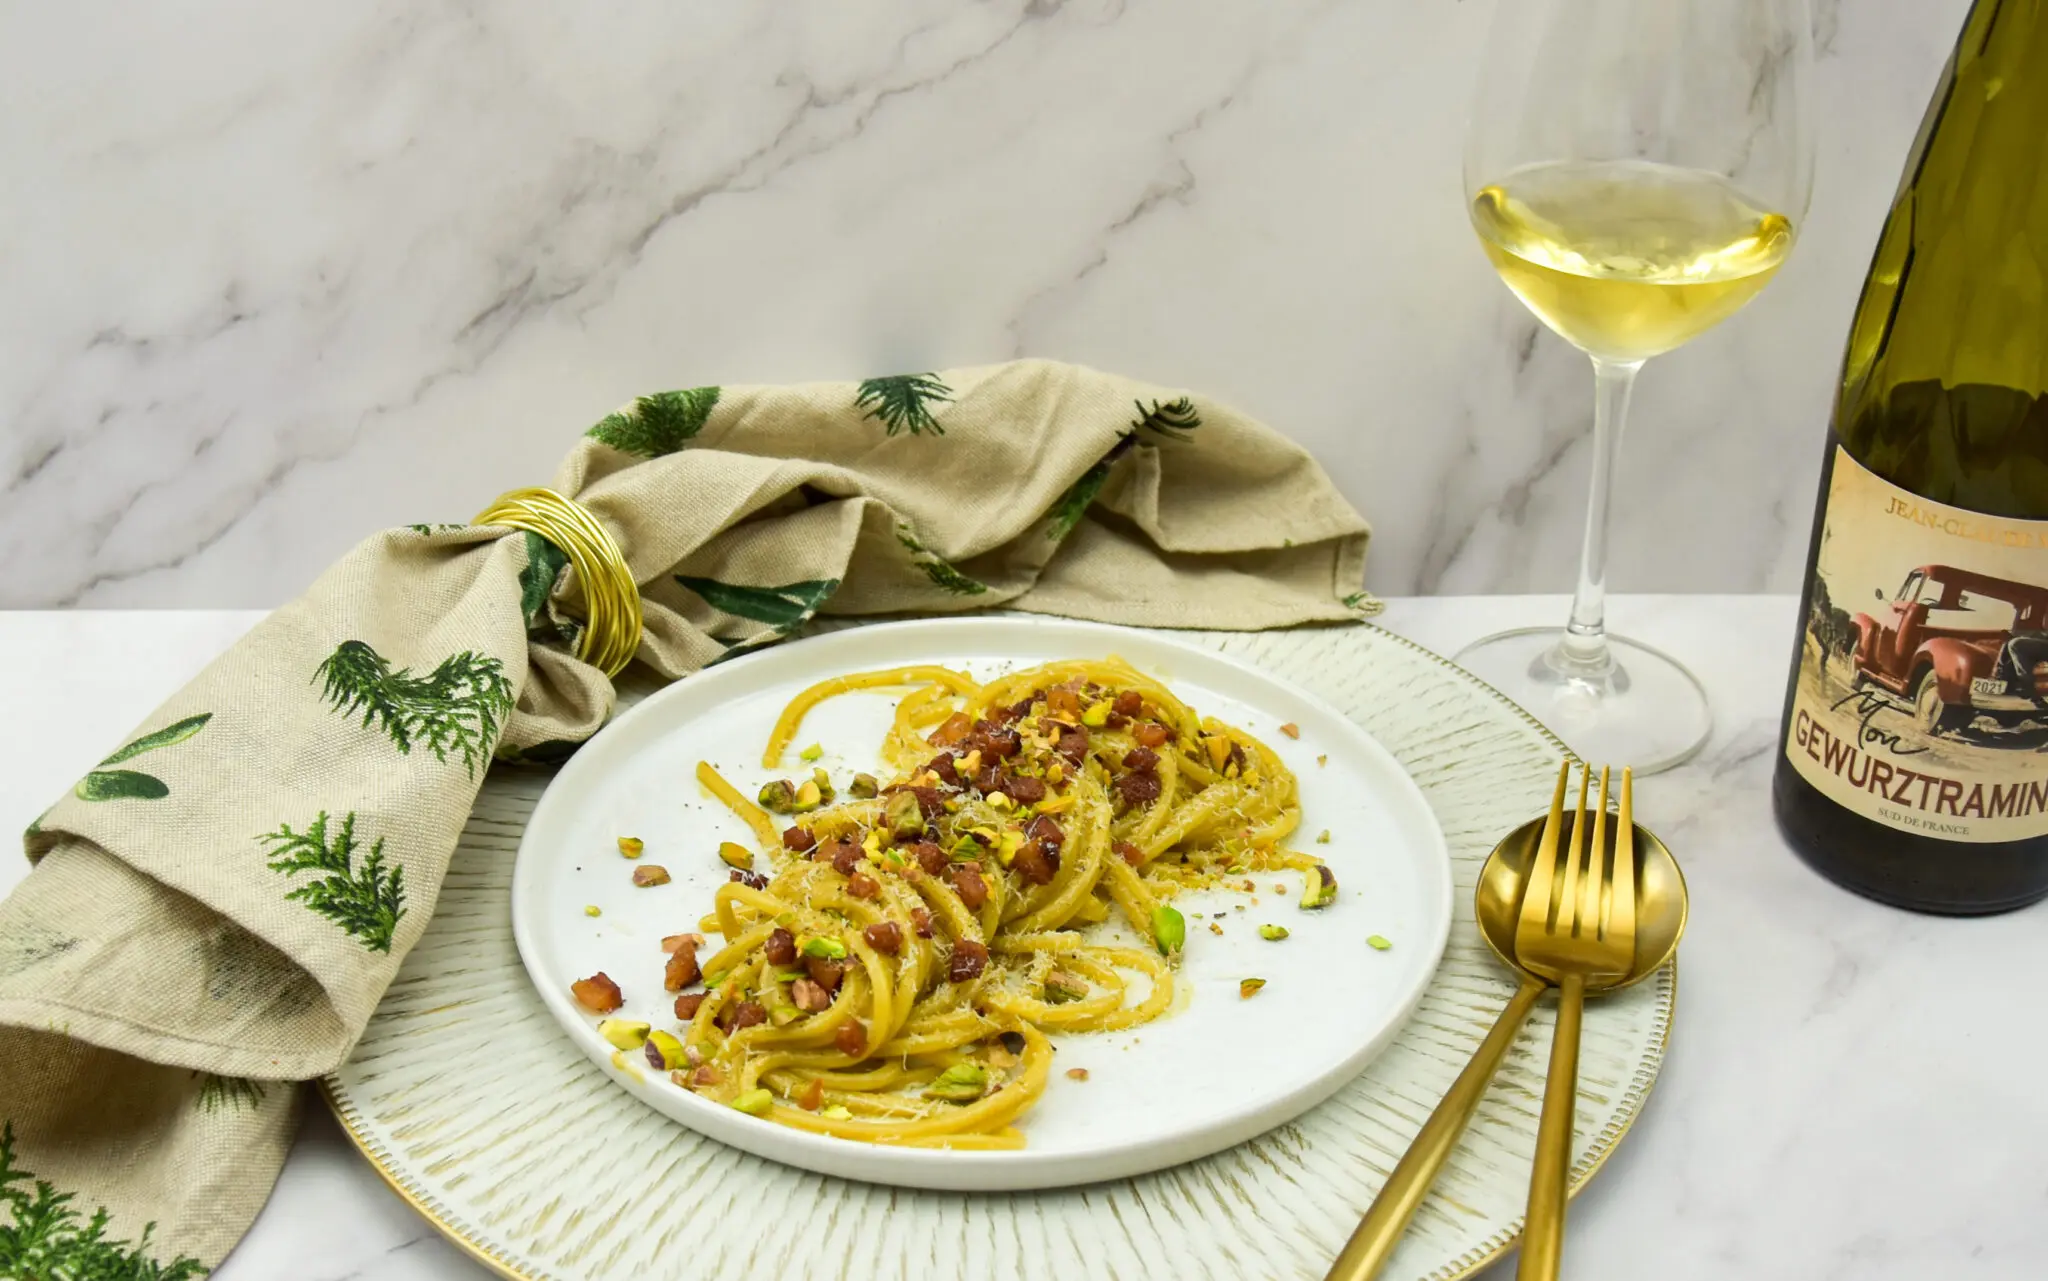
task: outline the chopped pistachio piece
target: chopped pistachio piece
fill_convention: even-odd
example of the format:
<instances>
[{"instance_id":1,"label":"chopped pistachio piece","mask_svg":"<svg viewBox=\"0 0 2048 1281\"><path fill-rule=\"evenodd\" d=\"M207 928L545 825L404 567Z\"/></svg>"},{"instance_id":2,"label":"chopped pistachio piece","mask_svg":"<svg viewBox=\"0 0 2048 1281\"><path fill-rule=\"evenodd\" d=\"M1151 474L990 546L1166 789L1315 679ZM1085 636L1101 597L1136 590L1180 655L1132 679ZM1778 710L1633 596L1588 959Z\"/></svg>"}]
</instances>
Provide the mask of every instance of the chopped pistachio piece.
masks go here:
<instances>
[{"instance_id":1,"label":"chopped pistachio piece","mask_svg":"<svg viewBox=\"0 0 2048 1281\"><path fill-rule=\"evenodd\" d=\"M1289 937L1290 931L1285 927L1273 924L1261 924L1258 928L1258 932L1261 938L1270 941L1280 941Z\"/></svg>"},{"instance_id":2,"label":"chopped pistachio piece","mask_svg":"<svg viewBox=\"0 0 2048 1281\"><path fill-rule=\"evenodd\" d=\"M789 983L808 976L807 970L800 968L787 968L774 971L773 976L778 983Z\"/></svg>"},{"instance_id":3,"label":"chopped pistachio piece","mask_svg":"<svg viewBox=\"0 0 2048 1281\"><path fill-rule=\"evenodd\" d=\"M1376 950L1381 951L1389 950L1392 946L1392 942L1380 934L1375 934L1368 937L1367 941L1369 945Z\"/></svg>"},{"instance_id":4,"label":"chopped pistachio piece","mask_svg":"<svg viewBox=\"0 0 2048 1281\"><path fill-rule=\"evenodd\" d=\"M728 841L721 843L718 849L718 858L729 867L745 871L752 870L755 859L753 853L738 843Z\"/></svg>"},{"instance_id":5,"label":"chopped pistachio piece","mask_svg":"<svg viewBox=\"0 0 2048 1281\"><path fill-rule=\"evenodd\" d=\"M814 936L803 941L801 950L804 955L815 959L830 960L844 960L848 954L848 950L844 944L837 939L823 936Z\"/></svg>"},{"instance_id":6,"label":"chopped pistachio piece","mask_svg":"<svg viewBox=\"0 0 2048 1281\"><path fill-rule=\"evenodd\" d=\"M835 1120L850 1120L852 1115L849 1109L842 1105L834 1105L824 1108L819 1115L824 1118Z\"/></svg>"},{"instance_id":7,"label":"chopped pistachio piece","mask_svg":"<svg viewBox=\"0 0 2048 1281\"><path fill-rule=\"evenodd\" d=\"M900 791L891 796L884 808L884 822L891 835L900 839L915 837L924 830L925 822L921 806L917 796L910 791Z\"/></svg>"},{"instance_id":8,"label":"chopped pistachio piece","mask_svg":"<svg viewBox=\"0 0 2048 1281\"><path fill-rule=\"evenodd\" d=\"M813 780L818 786L820 793L821 803L830 804L836 797L836 790L831 782L828 774L821 766L813 770Z\"/></svg>"},{"instance_id":9,"label":"chopped pistachio piece","mask_svg":"<svg viewBox=\"0 0 2048 1281\"><path fill-rule=\"evenodd\" d=\"M761 1002L766 1010L771 1025L778 1027L785 1026L801 1016L801 1012L795 1005L789 993L789 989L779 982L765 984L759 993Z\"/></svg>"},{"instance_id":10,"label":"chopped pistachio piece","mask_svg":"<svg viewBox=\"0 0 2048 1281\"><path fill-rule=\"evenodd\" d=\"M651 1025L641 1021L612 1018L600 1020L597 1031L609 1043L620 1049L627 1050L638 1049L647 1042Z\"/></svg>"},{"instance_id":11,"label":"chopped pistachio piece","mask_svg":"<svg viewBox=\"0 0 2048 1281\"><path fill-rule=\"evenodd\" d=\"M795 786L787 780L778 780L763 785L757 795L757 803L762 807L772 812L787 813L794 811L796 792Z\"/></svg>"},{"instance_id":12,"label":"chopped pistachio piece","mask_svg":"<svg viewBox=\"0 0 2048 1281\"><path fill-rule=\"evenodd\" d=\"M1005 867L1009 867L1015 856L1021 849L1024 842L1023 833L1013 830L1006 830L1000 835L996 852L999 860Z\"/></svg>"},{"instance_id":13,"label":"chopped pistachio piece","mask_svg":"<svg viewBox=\"0 0 2048 1281\"><path fill-rule=\"evenodd\" d=\"M756 1088L744 1092L733 1099L730 1106L744 1113L757 1117L766 1115L773 1105L773 1097L767 1088Z\"/></svg>"},{"instance_id":14,"label":"chopped pistachio piece","mask_svg":"<svg viewBox=\"0 0 2048 1281\"><path fill-rule=\"evenodd\" d=\"M1083 711L1081 717L1083 725L1092 728L1101 728L1105 726L1112 709L1112 704L1107 700L1102 700L1092 704Z\"/></svg>"},{"instance_id":15,"label":"chopped pistachio piece","mask_svg":"<svg viewBox=\"0 0 2048 1281\"><path fill-rule=\"evenodd\" d=\"M644 852L644 841L636 837L622 836L617 838L617 846L621 855L629 859L636 859Z\"/></svg>"},{"instance_id":16,"label":"chopped pistachio piece","mask_svg":"<svg viewBox=\"0 0 2048 1281\"><path fill-rule=\"evenodd\" d=\"M1326 844L1330 843L1331 837L1331 832L1327 829L1322 829L1315 838L1315 842L1319 844Z\"/></svg>"},{"instance_id":17,"label":"chopped pistachio piece","mask_svg":"<svg viewBox=\"0 0 2048 1281\"><path fill-rule=\"evenodd\" d=\"M1267 984L1264 978L1241 978L1239 986L1241 999L1248 999L1255 994Z\"/></svg>"},{"instance_id":18,"label":"chopped pistachio piece","mask_svg":"<svg viewBox=\"0 0 2048 1281\"><path fill-rule=\"evenodd\" d=\"M1212 734L1201 737L1211 764L1217 770L1223 769L1229 758L1231 743L1226 735Z\"/></svg>"},{"instance_id":19,"label":"chopped pistachio piece","mask_svg":"<svg viewBox=\"0 0 2048 1281\"><path fill-rule=\"evenodd\" d=\"M661 1070L673 1070L682 1066L686 1060L685 1050L679 1039L666 1031L651 1031L645 1044L646 1056L651 1066Z\"/></svg>"},{"instance_id":20,"label":"chopped pistachio piece","mask_svg":"<svg viewBox=\"0 0 2048 1281\"><path fill-rule=\"evenodd\" d=\"M1316 759L1319 767L1323 767L1327 765L1328 757L1325 753L1324 755L1318 755Z\"/></svg>"},{"instance_id":21,"label":"chopped pistachio piece","mask_svg":"<svg viewBox=\"0 0 2048 1281\"><path fill-rule=\"evenodd\" d=\"M999 811L1011 808L1014 804L1008 795L1000 791L987 793L985 800L993 808Z\"/></svg>"},{"instance_id":22,"label":"chopped pistachio piece","mask_svg":"<svg viewBox=\"0 0 2048 1281\"><path fill-rule=\"evenodd\" d=\"M1335 902L1338 890L1337 882L1333 872L1327 865L1318 864L1306 873L1304 891L1299 906L1305 910L1314 910L1326 907Z\"/></svg>"},{"instance_id":23,"label":"chopped pistachio piece","mask_svg":"<svg viewBox=\"0 0 2048 1281\"><path fill-rule=\"evenodd\" d=\"M596 905L587 905L584 910L587 917L597 917L601 915L601 908Z\"/></svg>"},{"instance_id":24,"label":"chopped pistachio piece","mask_svg":"<svg viewBox=\"0 0 2048 1281\"><path fill-rule=\"evenodd\" d=\"M1045 778L1048 783L1058 785L1064 781L1065 775L1064 767L1060 761L1054 760L1048 764L1045 773Z\"/></svg>"},{"instance_id":25,"label":"chopped pistachio piece","mask_svg":"<svg viewBox=\"0 0 2048 1281\"><path fill-rule=\"evenodd\" d=\"M987 1070L979 1064L962 1062L952 1065L931 1082L924 1092L925 1097L957 1102L967 1102L980 1098L986 1090Z\"/></svg>"},{"instance_id":26,"label":"chopped pistachio piece","mask_svg":"<svg viewBox=\"0 0 2048 1281\"><path fill-rule=\"evenodd\" d=\"M855 799L872 799L879 794L879 783L873 775L866 773L859 773L854 776L849 788L849 794Z\"/></svg>"},{"instance_id":27,"label":"chopped pistachio piece","mask_svg":"<svg viewBox=\"0 0 2048 1281\"><path fill-rule=\"evenodd\" d=\"M819 806L823 798L822 791L815 780L807 780L795 791L794 806L798 812L814 809Z\"/></svg>"},{"instance_id":28,"label":"chopped pistachio piece","mask_svg":"<svg viewBox=\"0 0 2048 1281\"><path fill-rule=\"evenodd\" d=\"M802 749L799 754L802 760L808 762L814 762L822 758L824 750L820 744L814 743Z\"/></svg>"},{"instance_id":29,"label":"chopped pistachio piece","mask_svg":"<svg viewBox=\"0 0 2048 1281\"><path fill-rule=\"evenodd\" d=\"M650 887L669 883L670 877L664 866L653 864L647 864L635 868L631 877L632 883L639 887Z\"/></svg>"},{"instance_id":30,"label":"chopped pistachio piece","mask_svg":"<svg viewBox=\"0 0 2048 1281\"><path fill-rule=\"evenodd\" d=\"M1062 1004L1085 999L1089 992L1088 984L1082 979L1066 971L1055 969L1048 974L1044 982L1044 998L1047 1004Z\"/></svg>"},{"instance_id":31,"label":"chopped pistachio piece","mask_svg":"<svg viewBox=\"0 0 2048 1281\"><path fill-rule=\"evenodd\" d=\"M1181 951L1185 941L1185 919L1178 910L1167 904L1160 904L1153 910L1151 923L1156 947L1161 954L1171 956Z\"/></svg>"}]
</instances>

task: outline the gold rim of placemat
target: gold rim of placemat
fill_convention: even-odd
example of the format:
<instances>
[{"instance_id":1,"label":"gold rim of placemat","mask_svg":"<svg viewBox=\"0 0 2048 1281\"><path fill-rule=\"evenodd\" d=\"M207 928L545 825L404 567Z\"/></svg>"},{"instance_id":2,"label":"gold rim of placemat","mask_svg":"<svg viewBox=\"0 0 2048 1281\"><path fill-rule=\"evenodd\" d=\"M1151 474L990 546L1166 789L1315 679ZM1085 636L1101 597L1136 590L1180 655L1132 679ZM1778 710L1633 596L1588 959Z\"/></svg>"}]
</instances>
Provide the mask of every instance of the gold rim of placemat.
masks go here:
<instances>
[{"instance_id":1,"label":"gold rim of placemat","mask_svg":"<svg viewBox=\"0 0 2048 1281\"><path fill-rule=\"evenodd\" d=\"M548 488L531 487L506 492L472 520L473 525L501 525L528 531L547 540L567 555L583 584L586 610L585 625L577 646L577 657L614 678L636 655L643 631L643 614L637 585L617 539L586 507Z\"/></svg>"},{"instance_id":2,"label":"gold rim of placemat","mask_svg":"<svg viewBox=\"0 0 2048 1281\"><path fill-rule=\"evenodd\" d=\"M340 1097L334 1073L318 1079L319 1092L352 1144L392 1190L445 1237L479 1263L510 1281L546 1281L520 1267L487 1243L472 1237L428 1191L413 1187L380 1142L368 1132L352 1106ZM1598 1174L1639 1119L1660 1076L1676 1014L1678 959L1675 954L1664 966L1656 983L1662 989L1653 1045L1634 1074L1623 1097L1623 1108L1595 1137L1582 1166L1570 1171L1566 1199L1575 1199ZM1462 677L1509 709L1573 764L1582 764L1568 746L1535 716L1494 687L1435 651L1374 623L1361 624ZM1502 1257L1519 1242L1526 1221L1518 1218L1425 1281L1464 1281Z\"/></svg>"}]
</instances>

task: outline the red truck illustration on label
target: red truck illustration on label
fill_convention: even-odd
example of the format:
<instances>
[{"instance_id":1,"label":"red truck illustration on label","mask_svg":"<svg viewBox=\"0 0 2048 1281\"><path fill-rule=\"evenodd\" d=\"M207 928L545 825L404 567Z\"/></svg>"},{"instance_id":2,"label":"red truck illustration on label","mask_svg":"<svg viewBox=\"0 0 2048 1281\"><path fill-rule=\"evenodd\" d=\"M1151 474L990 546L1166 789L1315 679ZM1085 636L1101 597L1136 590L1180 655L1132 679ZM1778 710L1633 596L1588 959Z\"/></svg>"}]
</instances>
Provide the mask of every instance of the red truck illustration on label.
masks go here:
<instances>
[{"instance_id":1,"label":"red truck illustration on label","mask_svg":"<svg viewBox=\"0 0 2048 1281\"><path fill-rule=\"evenodd\" d=\"M1878 612L1855 614L1852 659L1857 689L1875 686L1909 702L1923 732L1955 735L1985 716L2004 729L2048 717L2048 594L2040 587L1943 565L1924 565L1909 571L1896 593Z\"/></svg>"}]
</instances>

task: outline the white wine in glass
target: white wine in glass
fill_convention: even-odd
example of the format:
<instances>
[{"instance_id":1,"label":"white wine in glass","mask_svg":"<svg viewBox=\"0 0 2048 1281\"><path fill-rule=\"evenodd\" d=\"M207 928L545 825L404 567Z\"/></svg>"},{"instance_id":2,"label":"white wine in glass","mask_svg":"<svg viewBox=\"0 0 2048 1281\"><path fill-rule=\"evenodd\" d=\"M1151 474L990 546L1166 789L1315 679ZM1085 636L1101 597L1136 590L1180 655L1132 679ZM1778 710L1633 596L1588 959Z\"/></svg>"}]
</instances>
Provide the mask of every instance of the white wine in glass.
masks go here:
<instances>
[{"instance_id":1,"label":"white wine in glass","mask_svg":"<svg viewBox=\"0 0 2048 1281\"><path fill-rule=\"evenodd\" d=\"M1486 254L1510 289L1551 330L1589 355L1595 371L1593 476L1577 591L1566 627L1521 629L1480 640L1456 659L1543 719L1584 759L1631 764L1639 774L1670 767L1699 750L1712 726L1703 689L1676 659L1605 631L1606 533L1613 469L1634 377L1645 360L1677 348L1740 310L1775 274L1794 244L1810 193L1812 145L1804 97L1811 54L1806 0L1500 0L1465 156L1468 212Z\"/></svg>"}]
</instances>

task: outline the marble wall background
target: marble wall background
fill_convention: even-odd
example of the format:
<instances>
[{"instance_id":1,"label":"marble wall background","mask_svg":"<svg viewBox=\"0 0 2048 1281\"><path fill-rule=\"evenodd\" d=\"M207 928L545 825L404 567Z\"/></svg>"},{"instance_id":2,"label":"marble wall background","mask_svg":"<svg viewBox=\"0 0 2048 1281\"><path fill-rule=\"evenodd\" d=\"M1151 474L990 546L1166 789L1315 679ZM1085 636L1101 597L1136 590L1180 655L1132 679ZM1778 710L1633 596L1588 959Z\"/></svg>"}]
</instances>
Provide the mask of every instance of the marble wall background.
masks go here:
<instances>
[{"instance_id":1,"label":"marble wall background","mask_svg":"<svg viewBox=\"0 0 2048 1281\"><path fill-rule=\"evenodd\" d=\"M699 383L850 377L1035 354L1088 362L1226 397L1308 443L1379 530L1368 581L1380 593L1553 590L1569 585L1584 491L1590 390L1583 359L1543 333L1490 275L1460 212L1459 152L1487 0L906 0L478 6L439 0L320 5L197 0L178 5L15 5L0 16L0 606L269 605L285 599L358 536L383 524L463 518L506 487L543 481L580 429L631 393ZM1967 0L1816 0L1821 148L1817 194L1801 248L1780 278L1739 320L1647 370L1618 502L1614 584L1624 590L1789 590L1799 569L1828 398L1848 314L1902 159Z\"/></svg>"}]
</instances>

